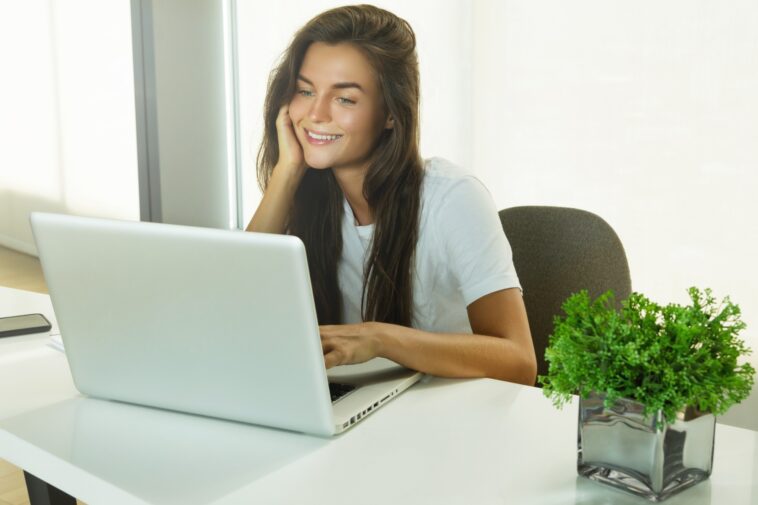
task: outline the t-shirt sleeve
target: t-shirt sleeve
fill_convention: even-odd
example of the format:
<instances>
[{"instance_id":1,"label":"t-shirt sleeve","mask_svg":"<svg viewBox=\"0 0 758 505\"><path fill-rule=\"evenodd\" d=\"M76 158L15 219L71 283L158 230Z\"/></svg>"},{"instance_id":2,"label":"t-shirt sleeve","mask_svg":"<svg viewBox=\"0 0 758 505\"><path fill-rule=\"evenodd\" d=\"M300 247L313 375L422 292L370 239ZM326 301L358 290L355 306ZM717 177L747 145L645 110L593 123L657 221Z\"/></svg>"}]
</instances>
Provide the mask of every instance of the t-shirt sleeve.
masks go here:
<instances>
[{"instance_id":1,"label":"t-shirt sleeve","mask_svg":"<svg viewBox=\"0 0 758 505\"><path fill-rule=\"evenodd\" d=\"M464 301L468 305L483 296L499 290L517 287L521 288L512 258L512 251L504 232L491 194L479 180L472 176L466 176L455 182L442 198L437 224L438 235L441 245L442 259L457 282Z\"/></svg>"}]
</instances>

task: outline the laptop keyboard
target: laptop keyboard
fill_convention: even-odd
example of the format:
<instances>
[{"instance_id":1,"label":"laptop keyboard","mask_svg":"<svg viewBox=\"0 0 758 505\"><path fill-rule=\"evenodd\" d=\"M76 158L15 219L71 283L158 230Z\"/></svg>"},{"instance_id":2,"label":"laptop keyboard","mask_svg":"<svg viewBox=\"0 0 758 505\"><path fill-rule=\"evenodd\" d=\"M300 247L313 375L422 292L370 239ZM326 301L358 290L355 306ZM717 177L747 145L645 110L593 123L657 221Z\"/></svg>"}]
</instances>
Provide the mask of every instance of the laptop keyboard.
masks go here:
<instances>
[{"instance_id":1,"label":"laptop keyboard","mask_svg":"<svg viewBox=\"0 0 758 505\"><path fill-rule=\"evenodd\" d=\"M334 402L343 396L357 388L353 385L334 383L329 383L329 387L331 396L331 401Z\"/></svg>"}]
</instances>

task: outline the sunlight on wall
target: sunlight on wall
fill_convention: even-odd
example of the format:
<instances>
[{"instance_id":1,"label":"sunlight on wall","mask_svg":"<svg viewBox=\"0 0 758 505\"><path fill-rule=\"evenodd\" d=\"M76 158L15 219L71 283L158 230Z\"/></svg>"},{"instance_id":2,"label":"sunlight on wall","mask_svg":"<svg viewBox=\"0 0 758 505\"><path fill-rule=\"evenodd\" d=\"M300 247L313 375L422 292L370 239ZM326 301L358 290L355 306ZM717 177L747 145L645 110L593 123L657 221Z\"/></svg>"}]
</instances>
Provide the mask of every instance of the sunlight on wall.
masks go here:
<instances>
[{"instance_id":1,"label":"sunlight on wall","mask_svg":"<svg viewBox=\"0 0 758 505\"><path fill-rule=\"evenodd\" d=\"M49 7L46 2L35 1L11 6L6 4L1 8L5 11L0 16L0 49L4 68L0 98L0 136L3 147L0 151L0 188L6 191L12 190L24 194L35 194L48 200L59 200L62 194L60 178L57 169L58 150L57 131L57 114L58 106L55 89L56 71L53 62L53 46L50 40L51 28Z\"/></svg>"},{"instance_id":2,"label":"sunlight on wall","mask_svg":"<svg viewBox=\"0 0 758 505\"><path fill-rule=\"evenodd\" d=\"M474 18L477 25L476 103L475 165L501 206L540 204L578 207L598 213L616 229L628 253L633 288L663 303L686 303L688 286L711 287L718 299L728 295L741 306L748 330L741 335L755 351L750 361L758 365L758 333L751 329L758 325L758 296L753 286L756 272L754 252L758 247L758 204L753 193L758 186L758 73L758 4L740 0L729 7L704 1L689 1L617 3L589 0L568 3L555 0L546 2L478 2ZM753 429L758 429L756 387L750 400L734 408L725 418L742 411ZM487 132L497 131L500 141L495 143Z\"/></svg>"},{"instance_id":3,"label":"sunlight on wall","mask_svg":"<svg viewBox=\"0 0 758 505\"><path fill-rule=\"evenodd\" d=\"M745 3L734 11L711 3L682 1L666 3L646 2L625 5L594 1L550 3L550 8L519 2L496 3L478 12L476 84L490 83L476 100L476 132L500 132L497 144L488 133L475 135L475 165L501 205L541 204L573 206L597 212L617 230L628 252L634 288L662 301L686 302L689 285L711 286L719 297L729 294L743 307L747 324L758 324L758 302L751 281L755 271L753 253L758 244L754 188L758 187L758 95L758 33L751 28L758 19L758 5ZM489 169L500 160L500 170ZM500 65L484 65L499 59Z\"/></svg>"},{"instance_id":4,"label":"sunlight on wall","mask_svg":"<svg viewBox=\"0 0 758 505\"><path fill-rule=\"evenodd\" d=\"M0 92L0 137L3 141L0 157L0 243L30 253L35 252L28 222L29 211L45 211L126 219L139 219L139 205L131 41L130 2L123 0L117 2L29 0L4 4L0 9L0 53L4 66Z\"/></svg>"}]
</instances>

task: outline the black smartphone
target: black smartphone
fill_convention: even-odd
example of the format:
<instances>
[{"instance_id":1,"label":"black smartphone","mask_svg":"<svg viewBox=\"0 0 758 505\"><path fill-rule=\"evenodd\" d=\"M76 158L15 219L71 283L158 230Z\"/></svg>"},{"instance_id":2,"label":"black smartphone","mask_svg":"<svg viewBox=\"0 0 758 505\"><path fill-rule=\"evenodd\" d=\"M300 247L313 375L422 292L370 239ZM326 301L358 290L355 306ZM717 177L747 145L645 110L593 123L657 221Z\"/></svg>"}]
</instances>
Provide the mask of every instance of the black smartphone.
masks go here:
<instances>
[{"instance_id":1,"label":"black smartphone","mask_svg":"<svg viewBox=\"0 0 758 505\"><path fill-rule=\"evenodd\" d=\"M0 318L0 338L27 334L31 334L45 332L51 330L51 324L43 315L39 314L31 314L6 317Z\"/></svg>"}]
</instances>

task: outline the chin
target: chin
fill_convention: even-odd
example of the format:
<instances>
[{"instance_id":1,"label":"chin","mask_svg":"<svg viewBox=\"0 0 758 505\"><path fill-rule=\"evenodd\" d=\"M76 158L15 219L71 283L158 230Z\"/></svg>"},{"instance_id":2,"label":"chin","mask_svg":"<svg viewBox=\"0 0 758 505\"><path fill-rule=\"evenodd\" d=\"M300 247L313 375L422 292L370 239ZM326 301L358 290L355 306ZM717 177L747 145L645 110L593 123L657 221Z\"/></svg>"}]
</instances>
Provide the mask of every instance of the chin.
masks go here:
<instances>
[{"instance_id":1,"label":"chin","mask_svg":"<svg viewBox=\"0 0 758 505\"><path fill-rule=\"evenodd\" d=\"M331 159L327 160L323 159L306 157L305 160L308 166L313 169L322 170L331 168L334 165Z\"/></svg>"}]
</instances>

